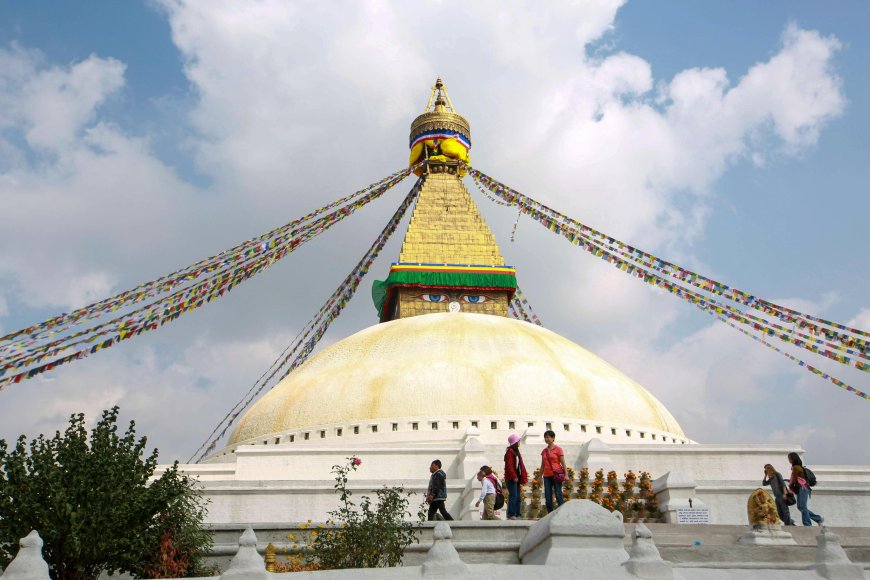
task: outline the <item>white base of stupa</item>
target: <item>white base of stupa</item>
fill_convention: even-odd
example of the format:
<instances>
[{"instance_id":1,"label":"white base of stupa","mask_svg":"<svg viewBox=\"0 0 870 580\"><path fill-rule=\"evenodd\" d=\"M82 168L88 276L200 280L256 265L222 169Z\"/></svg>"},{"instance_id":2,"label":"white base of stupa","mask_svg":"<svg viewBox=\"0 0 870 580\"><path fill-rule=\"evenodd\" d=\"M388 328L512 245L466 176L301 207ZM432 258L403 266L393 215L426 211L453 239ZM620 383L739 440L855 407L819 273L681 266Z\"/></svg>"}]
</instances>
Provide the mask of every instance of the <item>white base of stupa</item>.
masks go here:
<instances>
[{"instance_id":1,"label":"white base of stupa","mask_svg":"<svg viewBox=\"0 0 870 580\"><path fill-rule=\"evenodd\" d=\"M391 442L390 434L335 437L283 444L243 445L216 461L181 466L185 472L201 480L204 495L210 500L208 522L226 524L273 522L323 521L337 505L331 468L353 456L361 457L362 465L350 478L350 488L357 494L370 492L385 485L400 485L422 497L427 487L431 460L440 458L448 478L448 509L455 518L473 519L474 515L468 508L480 492L475 476L480 466L486 464L501 472L505 445L472 427L462 433L442 429L416 441ZM573 442L564 436L557 441L564 448L568 465L577 470L588 466L591 480L595 469L614 470L620 477L629 470L651 472L653 487L666 522L677 523L691 506L712 524L747 525L746 504L749 494L761 485L763 466L768 462L787 474L786 454L799 447L779 444L737 445L605 443L596 438L582 441L579 436ZM870 519L870 466L825 466L812 464L819 481L810 501L811 510L824 516L829 526L864 526ZM520 446L530 473L540 465L540 453L544 446L541 430L527 429ZM800 512L792 508L792 518L800 522Z\"/></svg>"}]
</instances>

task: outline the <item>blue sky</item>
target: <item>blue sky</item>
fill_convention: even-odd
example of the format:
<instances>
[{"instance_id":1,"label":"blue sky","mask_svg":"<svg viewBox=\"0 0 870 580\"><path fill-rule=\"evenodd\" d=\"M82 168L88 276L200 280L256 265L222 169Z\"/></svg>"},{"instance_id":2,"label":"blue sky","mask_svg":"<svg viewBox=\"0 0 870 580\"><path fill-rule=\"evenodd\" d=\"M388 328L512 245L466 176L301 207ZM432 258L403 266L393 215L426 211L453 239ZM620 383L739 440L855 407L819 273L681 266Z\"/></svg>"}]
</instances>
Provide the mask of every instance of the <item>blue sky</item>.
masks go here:
<instances>
[{"instance_id":1,"label":"blue sky","mask_svg":"<svg viewBox=\"0 0 870 580\"><path fill-rule=\"evenodd\" d=\"M434 75L442 74L456 106L473 123L473 163L485 172L616 237L769 299L837 321L870 328L866 222L870 219L868 144L868 3L766 2L601 2L532 9L508 3L363 3L350 8L270 2L200 4L169 0L162 2L0 3L0 330L13 330L174 270L291 219L398 169L406 161L407 127L424 106ZM862 429L870 404L828 384L723 325L604 266L523 219L515 244L507 241L516 214L477 200L545 325L600 355L643 384L669 407L692 439L702 442L785 442L806 447L814 463L870 463ZM372 240L399 200L382 200L224 299L161 330L39 379L0 392L0 438L55 430L70 413L119 405L169 458L186 457L285 345L359 258L348 251ZM375 322L366 283L324 342L333 342ZM867 374L818 365L868 391ZM399 251L394 239L370 276L381 276Z\"/></svg>"}]
</instances>

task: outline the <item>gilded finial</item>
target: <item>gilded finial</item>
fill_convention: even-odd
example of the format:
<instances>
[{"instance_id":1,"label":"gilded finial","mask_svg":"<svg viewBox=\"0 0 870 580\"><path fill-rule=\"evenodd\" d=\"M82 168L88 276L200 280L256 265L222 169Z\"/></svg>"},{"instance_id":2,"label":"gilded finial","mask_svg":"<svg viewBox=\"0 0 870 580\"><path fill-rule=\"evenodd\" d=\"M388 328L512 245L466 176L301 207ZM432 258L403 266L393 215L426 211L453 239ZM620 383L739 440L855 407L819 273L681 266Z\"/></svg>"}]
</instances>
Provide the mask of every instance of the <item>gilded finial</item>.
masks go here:
<instances>
[{"instance_id":1,"label":"gilded finial","mask_svg":"<svg viewBox=\"0 0 870 580\"><path fill-rule=\"evenodd\" d=\"M409 164L413 165L423 160L428 160L430 166L449 160L456 160L463 163L468 163L468 152L471 147L470 126L467 120L456 112L442 79L438 75L435 85L431 87L431 93L423 113L414 120L411 126L409 145L411 150ZM414 172L419 175L422 169L418 169Z\"/></svg>"},{"instance_id":2,"label":"gilded finial","mask_svg":"<svg viewBox=\"0 0 870 580\"><path fill-rule=\"evenodd\" d=\"M424 114L430 112L436 112L443 113L447 112L457 114L455 109L452 104L447 89L440 76L436 78L436 83L431 89L430 97L424 110Z\"/></svg>"}]
</instances>

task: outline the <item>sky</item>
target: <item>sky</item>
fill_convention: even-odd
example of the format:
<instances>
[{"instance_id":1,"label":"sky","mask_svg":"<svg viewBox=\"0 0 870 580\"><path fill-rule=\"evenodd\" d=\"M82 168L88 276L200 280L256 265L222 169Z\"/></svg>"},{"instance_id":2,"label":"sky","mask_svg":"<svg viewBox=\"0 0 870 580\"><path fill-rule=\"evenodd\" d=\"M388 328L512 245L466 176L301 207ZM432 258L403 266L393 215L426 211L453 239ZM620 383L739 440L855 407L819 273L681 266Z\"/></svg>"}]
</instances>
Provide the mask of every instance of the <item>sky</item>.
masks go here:
<instances>
[{"instance_id":1,"label":"sky","mask_svg":"<svg viewBox=\"0 0 870 580\"><path fill-rule=\"evenodd\" d=\"M803 0L672 2L593 0L582 2L196 2L181 0L70 3L0 0L0 332L10 332L161 276L294 219L402 168L407 162L407 128L424 107L436 75L443 78L455 106L472 123L472 165L537 200L628 243L774 302L866 330L870 328L870 274L868 270L870 79L869 3L842 1L833 6ZM544 326L586 347L640 382L669 408L690 438L703 443L782 443L804 448L810 464L870 464L865 431L870 405L691 307L611 268L523 217L511 242L515 211L489 203L467 184ZM159 450L161 461L185 460L292 339L360 258L413 184L410 180L230 294L154 332L0 392L0 438L53 433L78 411L93 417L115 404ZM321 348L377 322L367 280L321 343ZM870 390L868 375L803 352L789 351L863 390ZM399 252L401 234L389 242L368 277L382 279Z\"/></svg>"}]
</instances>

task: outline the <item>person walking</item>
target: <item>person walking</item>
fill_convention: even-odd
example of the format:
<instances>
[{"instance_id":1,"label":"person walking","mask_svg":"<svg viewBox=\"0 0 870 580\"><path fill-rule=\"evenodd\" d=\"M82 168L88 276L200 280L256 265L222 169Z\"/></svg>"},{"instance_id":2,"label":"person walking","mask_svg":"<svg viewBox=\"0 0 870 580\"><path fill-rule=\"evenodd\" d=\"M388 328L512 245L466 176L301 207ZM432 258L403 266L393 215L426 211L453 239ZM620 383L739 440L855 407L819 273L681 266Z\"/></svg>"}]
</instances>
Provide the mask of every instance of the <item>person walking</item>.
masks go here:
<instances>
[{"instance_id":1,"label":"person walking","mask_svg":"<svg viewBox=\"0 0 870 580\"><path fill-rule=\"evenodd\" d=\"M562 491L562 484L565 479L567 471L563 449L554 443L555 439L555 432L551 430L547 430L544 435L544 439L547 445L541 453L542 458L541 471L543 477L546 507L549 514L554 511L553 502L553 496L555 492L556 503L560 506L564 503Z\"/></svg>"},{"instance_id":2,"label":"person walking","mask_svg":"<svg viewBox=\"0 0 870 580\"><path fill-rule=\"evenodd\" d=\"M771 464L766 464L764 467L765 476L762 483L763 486L770 486L773 493L778 514L780 519L784 525L791 526L796 525L791 517L787 499L790 494L788 489L781 474L775 470Z\"/></svg>"},{"instance_id":3,"label":"person walking","mask_svg":"<svg viewBox=\"0 0 870 580\"><path fill-rule=\"evenodd\" d=\"M813 513L808 506L808 500L811 495L811 491L806 476L800 456L795 452L788 453L788 459L792 466L792 471L789 485L791 489L797 496L797 506L802 516L802 524L805 526L811 526L813 521L821 526L825 519L820 515Z\"/></svg>"},{"instance_id":4,"label":"person walking","mask_svg":"<svg viewBox=\"0 0 870 580\"><path fill-rule=\"evenodd\" d=\"M528 482L528 474L519 449L520 436L512 433L508 438L509 445L506 449L504 459L505 465L504 469L505 479L508 491L508 501L507 520L515 520L520 518L521 505L520 486Z\"/></svg>"},{"instance_id":5,"label":"person walking","mask_svg":"<svg viewBox=\"0 0 870 580\"><path fill-rule=\"evenodd\" d=\"M447 498L446 478L446 474L442 469L442 462L438 459L434 459L430 465L430 480L427 492L427 496L426 500L429 504L428 513L428 521L434 521L436 512L439 512L444 520L453 521L452 517L446 509L445 503Z\"/></svg>"},{"instance_id":6,"label":"person walking","mask_svg":"<svg viewBox=\"0 0 870 580\"><path fill-rule=\"evenodd\" d=\"M493 481L494 477L489 477L492 472L488 466L482 466L477 475L477 479L482 483L481 493L479 498L475 505L477 508L483 500L484 504L484 509L483 520L493 520L497 519L495 515L495 509L496 489Z\"/></svg>"}]
</instances>

